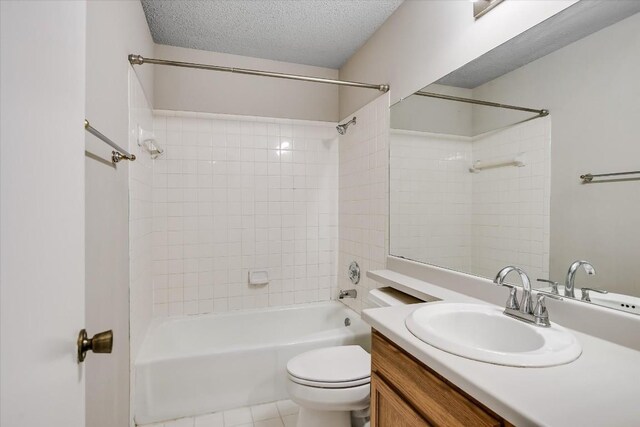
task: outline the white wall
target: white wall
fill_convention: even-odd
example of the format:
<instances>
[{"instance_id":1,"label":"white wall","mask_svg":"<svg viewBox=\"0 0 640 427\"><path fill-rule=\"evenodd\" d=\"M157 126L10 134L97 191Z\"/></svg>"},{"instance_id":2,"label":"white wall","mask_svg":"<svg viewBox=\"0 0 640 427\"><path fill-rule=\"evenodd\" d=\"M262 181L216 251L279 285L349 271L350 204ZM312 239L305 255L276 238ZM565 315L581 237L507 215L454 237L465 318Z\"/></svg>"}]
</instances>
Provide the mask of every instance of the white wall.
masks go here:
<instances>
[{"instance_id":1,"label":"white wall","mask_svg":"<svg viewBox=\"0 0 640 427\"><path fill-rule=\"evenodd\" d=\"M389 94L384 94L354 113L357 118L357 124L349 127L347 133L339 137L339 234L338 285L340 289L355 289L359 292L357 299L344 299L343 302L358 312L367 306L368 290L380 286L366 276L366 271L384 268L388 242L387 238L388 202L388 179L389 103ZM361 275L360 283L354 286L347 276L349 263L355 261L360 265Z\"/></svg>"},{"instance_id":2,"label":"white wall","mask_svg":"<svg viewBox=\"0 0 640 427\"><path fill-rule=\"evenodd\" d=\"M638 219L640 208L640 194L637 181L582 185L579 176L588 172L597 173L637 170L640 146L637 141L638 127L637 119L640 115L640 82L636 76L640 65L640 14L636 14L480 87L474 90L474 96L481 99L506 100L513 104L541 106L551 111L553 142L551 152L551 279L562 282L570 263L577 259L589 259L597 269L597 275L589 277L580 272L577 280L578 286L587 286L640 296L640 272L637 260L640 249L640 230ZM478 112L478 121L488 123L491 119L487 109Z\"/></svg>"},{"instance_id":3,"label":"white wall","mask_svg":"<svg viewBox=\"0 0 640 427\"><path fill-rule=\"evenodd\" d=\"M142 65L135 68L155 68L155 95L154 108L166 110L232 114L279 118L333 121L338 121L338 86L221 72L154 65ZM160 45L156 45L154 54L157 58L225 66L337 79L338 71L333 69L281 62L235 55Z\"/></svg>"},{"instance_id":4,"label":"white wall","mask_svg":"<svg viewBox=\"0 0 640 427\"><path fill-rule=\"evenodd\" d=\"M405 1L362 47L358 50L340 70L340 78L374 83L387 83L391 85L390 100L392 104L440 78L495 47L559 12L578 0L543 1L521 0L505 2L477 21L473 18L472 3L468 1ZM378 96L377 92L351 88L340 88L340 117L344 117Z\"/></svg>"},{"instance_id":5,"label":"white wall","mask_svg":"<svg viewBox=\"0 0 640 427\"><path fill-rule=\"evenodd\" d=\"M153 231L154 313L159 316L216 312L328 300L335 285L337 246L337 173L338 162L337 133L333 124L328 123L199 113L179 113L155 111L154 130L166 152L154 163L153 206ZM248 269L268 270L270 281L268 285L248 285Z\"/></svg>"},{"instance_id":6,"label":"white wall","mask_svg":"<svg viewBox=\"0 0 640 427\"><path fill-rule=\"evenodd\" d=\"M90 334L112 328L114 332L114 351L107 357L94 357L87 369L87 426L123 426L129 423L130 344L129 335L129 189L128 162L124 161L115 166L110 161L111 148L87 133L86 140L86 282L87 328ZM153 45L141 4L133 1L89 1L87 7L86 116L93 126L125 148L129 138L129 64L126 56L133 51L145 55L152 55ZM151 98L153 69L135 70Z\"/></svg>"},{"instance_id":7,"label":"white wall","mask_svg":"<svg viewBox=\"0 0 640 427\"><path fill-rule=\"evenodd\" d=\"M51 2L1 1L0 6L0 348L0 425L6 427L29 426L84 426L84 366L77 364L76 342L79 330L84 326L84 153L85 44L86 4L79 1Z\"/></svg>"}]
</instances>

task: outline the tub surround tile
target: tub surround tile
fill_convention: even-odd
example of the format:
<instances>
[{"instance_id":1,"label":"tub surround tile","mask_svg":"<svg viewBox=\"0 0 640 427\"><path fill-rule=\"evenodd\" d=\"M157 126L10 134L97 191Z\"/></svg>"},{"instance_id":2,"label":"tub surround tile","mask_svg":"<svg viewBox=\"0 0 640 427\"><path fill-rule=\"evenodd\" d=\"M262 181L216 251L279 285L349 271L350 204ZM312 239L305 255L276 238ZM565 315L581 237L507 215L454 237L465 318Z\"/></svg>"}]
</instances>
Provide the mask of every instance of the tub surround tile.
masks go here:
<instances>
[{"instance_id":1,"label":"tub surround tile","mask_svg":"<svg viewBox=\"0 0 640 427\"><path fill-rule=\"evenodd\" d=\"M355 299L343 299L342 302L359 313L366 305L368 291L380 286L364 275L366 271L384 268L386 262L388 203L388 168L389 162L387 149L389 138L389 93L380 96L353 114L348 115L345 120L357 116L357 124L350 127L345 135L339 137L339 256L337 276L339 289L356 289L359 296ZM361 273L360 282L355 286L348 278L348 266L353 261L358 261Z\"/></svg>"},{"instance_id":2,"label":"tub surround tile","mask_svg":"<svg viewBox=\"0 0 640 427\"><path fill-rule=\"evenodd\" d=\"M334 123L183 112L154 111L153 125L158 141L167 151L153 162L152 220L154 316L211 313L330 300L337 287L336 271L338 244L338 139ZM247 279L250 269L268 270L270 282L267 286L250 286Z\"/></svg>"}]
</instances>

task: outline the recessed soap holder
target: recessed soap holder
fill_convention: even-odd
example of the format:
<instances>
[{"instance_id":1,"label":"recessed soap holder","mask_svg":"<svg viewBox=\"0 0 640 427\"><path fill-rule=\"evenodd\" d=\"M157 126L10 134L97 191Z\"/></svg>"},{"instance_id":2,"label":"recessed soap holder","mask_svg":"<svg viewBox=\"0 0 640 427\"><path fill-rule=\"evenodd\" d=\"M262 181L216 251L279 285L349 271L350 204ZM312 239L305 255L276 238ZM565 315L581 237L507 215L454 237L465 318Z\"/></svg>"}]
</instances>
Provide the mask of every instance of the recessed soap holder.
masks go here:
<instances>
[{"instance_id":1,"label":"recessed soap holder","mask_svg":"<svg viewBox=\"0 0 640 427\"><path fill-rule=\"evenodd\" d=\"M268 270L249 270L248 277L248 281L250 285L266 285L269 283Z\"/></svg>"},{"instance_id":2,"label":"recessed soap holder","mask_svg":"<svg viewBox=\"0 0 640 427\"><path fill-rule=\"evenodd\" d=\"M137 141L138 145L145 150L150 154L152 159L155 159L165 151L158 145L157 139L154 133L150 131L144 129L138 124L138 136Z\"/></svg>"}]
</instances>

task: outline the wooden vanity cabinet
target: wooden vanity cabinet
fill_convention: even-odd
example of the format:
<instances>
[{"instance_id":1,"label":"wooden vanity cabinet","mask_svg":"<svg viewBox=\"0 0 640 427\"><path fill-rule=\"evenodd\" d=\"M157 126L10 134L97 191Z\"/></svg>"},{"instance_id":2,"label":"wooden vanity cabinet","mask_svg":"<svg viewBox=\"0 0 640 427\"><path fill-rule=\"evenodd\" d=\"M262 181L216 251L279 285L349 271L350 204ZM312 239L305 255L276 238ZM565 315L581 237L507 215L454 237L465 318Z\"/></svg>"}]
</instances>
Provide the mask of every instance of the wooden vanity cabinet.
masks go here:
<instances>
[{"instance_id":1,"label":"wooden vanity cabinet","mask_svg":"<svg viewBox=\"0 0 640 427\"><path fill-rule=\"evenodd\" d=\"M510 426L512 425L476 401L425 365L418 361L378 332L373 330L372 343L371 408L371 427L457 426Z\"/></svg>"}]
</instances>

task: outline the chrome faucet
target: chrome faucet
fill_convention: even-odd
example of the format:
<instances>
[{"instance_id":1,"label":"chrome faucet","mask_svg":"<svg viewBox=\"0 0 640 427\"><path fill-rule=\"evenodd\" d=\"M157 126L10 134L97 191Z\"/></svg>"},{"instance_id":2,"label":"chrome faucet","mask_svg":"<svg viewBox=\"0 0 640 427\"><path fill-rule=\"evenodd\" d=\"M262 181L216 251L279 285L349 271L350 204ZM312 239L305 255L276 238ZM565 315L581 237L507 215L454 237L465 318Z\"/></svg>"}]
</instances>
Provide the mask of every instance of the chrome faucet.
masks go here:
<instances>
[{"instance_id":1,"label":"chrome faucet","mask_svg":"<svg viewBox=\"0 0 640 427\"><path fill-rule=\"evenodd\" d=\"M494 280L495 285L510 287L510 294L505 307L504 314L513 318L544 327L549 327L550 323L548 313L545 302L545 297L561 300L563 298L553 295L546 295L539 292L537 296L537 302L535 310L532 305L532 292L530 280L526 273L520 268L513 266L507 266L499 271ZM507 275L515 270L520 276L523 287L523 295L520 303L518 303L517 296L517 287L513 285L504 283Z\"/></svg>"},{"instance_id":2,"label":"chrome faucet","mask_svg":"<svg viewBox=\"0 0 640 427\"><path fill-rule=\"evenodd\" d=\"M510 297L507 304L508 309L518 310L524 314L533 314L533 309L531 299L531 285L530 280L526 273L520 268L513 266L507 266L500 270L494 279L494 283L497 285L510 287L511 289ZM505 285L504 281L507 275L513 271L516 271L520 276L523 287L523 296L520 304L517 303L517 288L511 285Z\"/></svg>"},{"instance_id":3,"label":"chrome faucet","mask_svg":"<svg viewBox=\"0 0 640 427\"><path fill-rule=\"evenodd\" d=\"M581 299L582 301L591 302L591 300L589 292L594 292L602 294L608 294L608 291L599 289L591 288L581 288L582 297Z\"/></svg>"},{"instance_id":4,"label":"chrome faucet","mask_svg":"<svg viewBox=\"0 0 640 427\"><path fill-rule=\"evenodd\" d=\"M340 290L338 298L340 299L349 298L356 298L357 296L357 290L355 289L350 289L348 290Z\"/></svg>"},{"instance_id":5,"label":"chrome faucet","mask_svg":"<svg viewBox=\"0 0 640 427\"><path fill-rule=\"evenodd\" d=\"M564 295L567 297L575 298L575 276L580 266L582 266L588 275L595 275L596 273L595 269L588 261L582 260L577 260L570 265L566 278L565 284Z\"/></svg>"}]
</instances>

